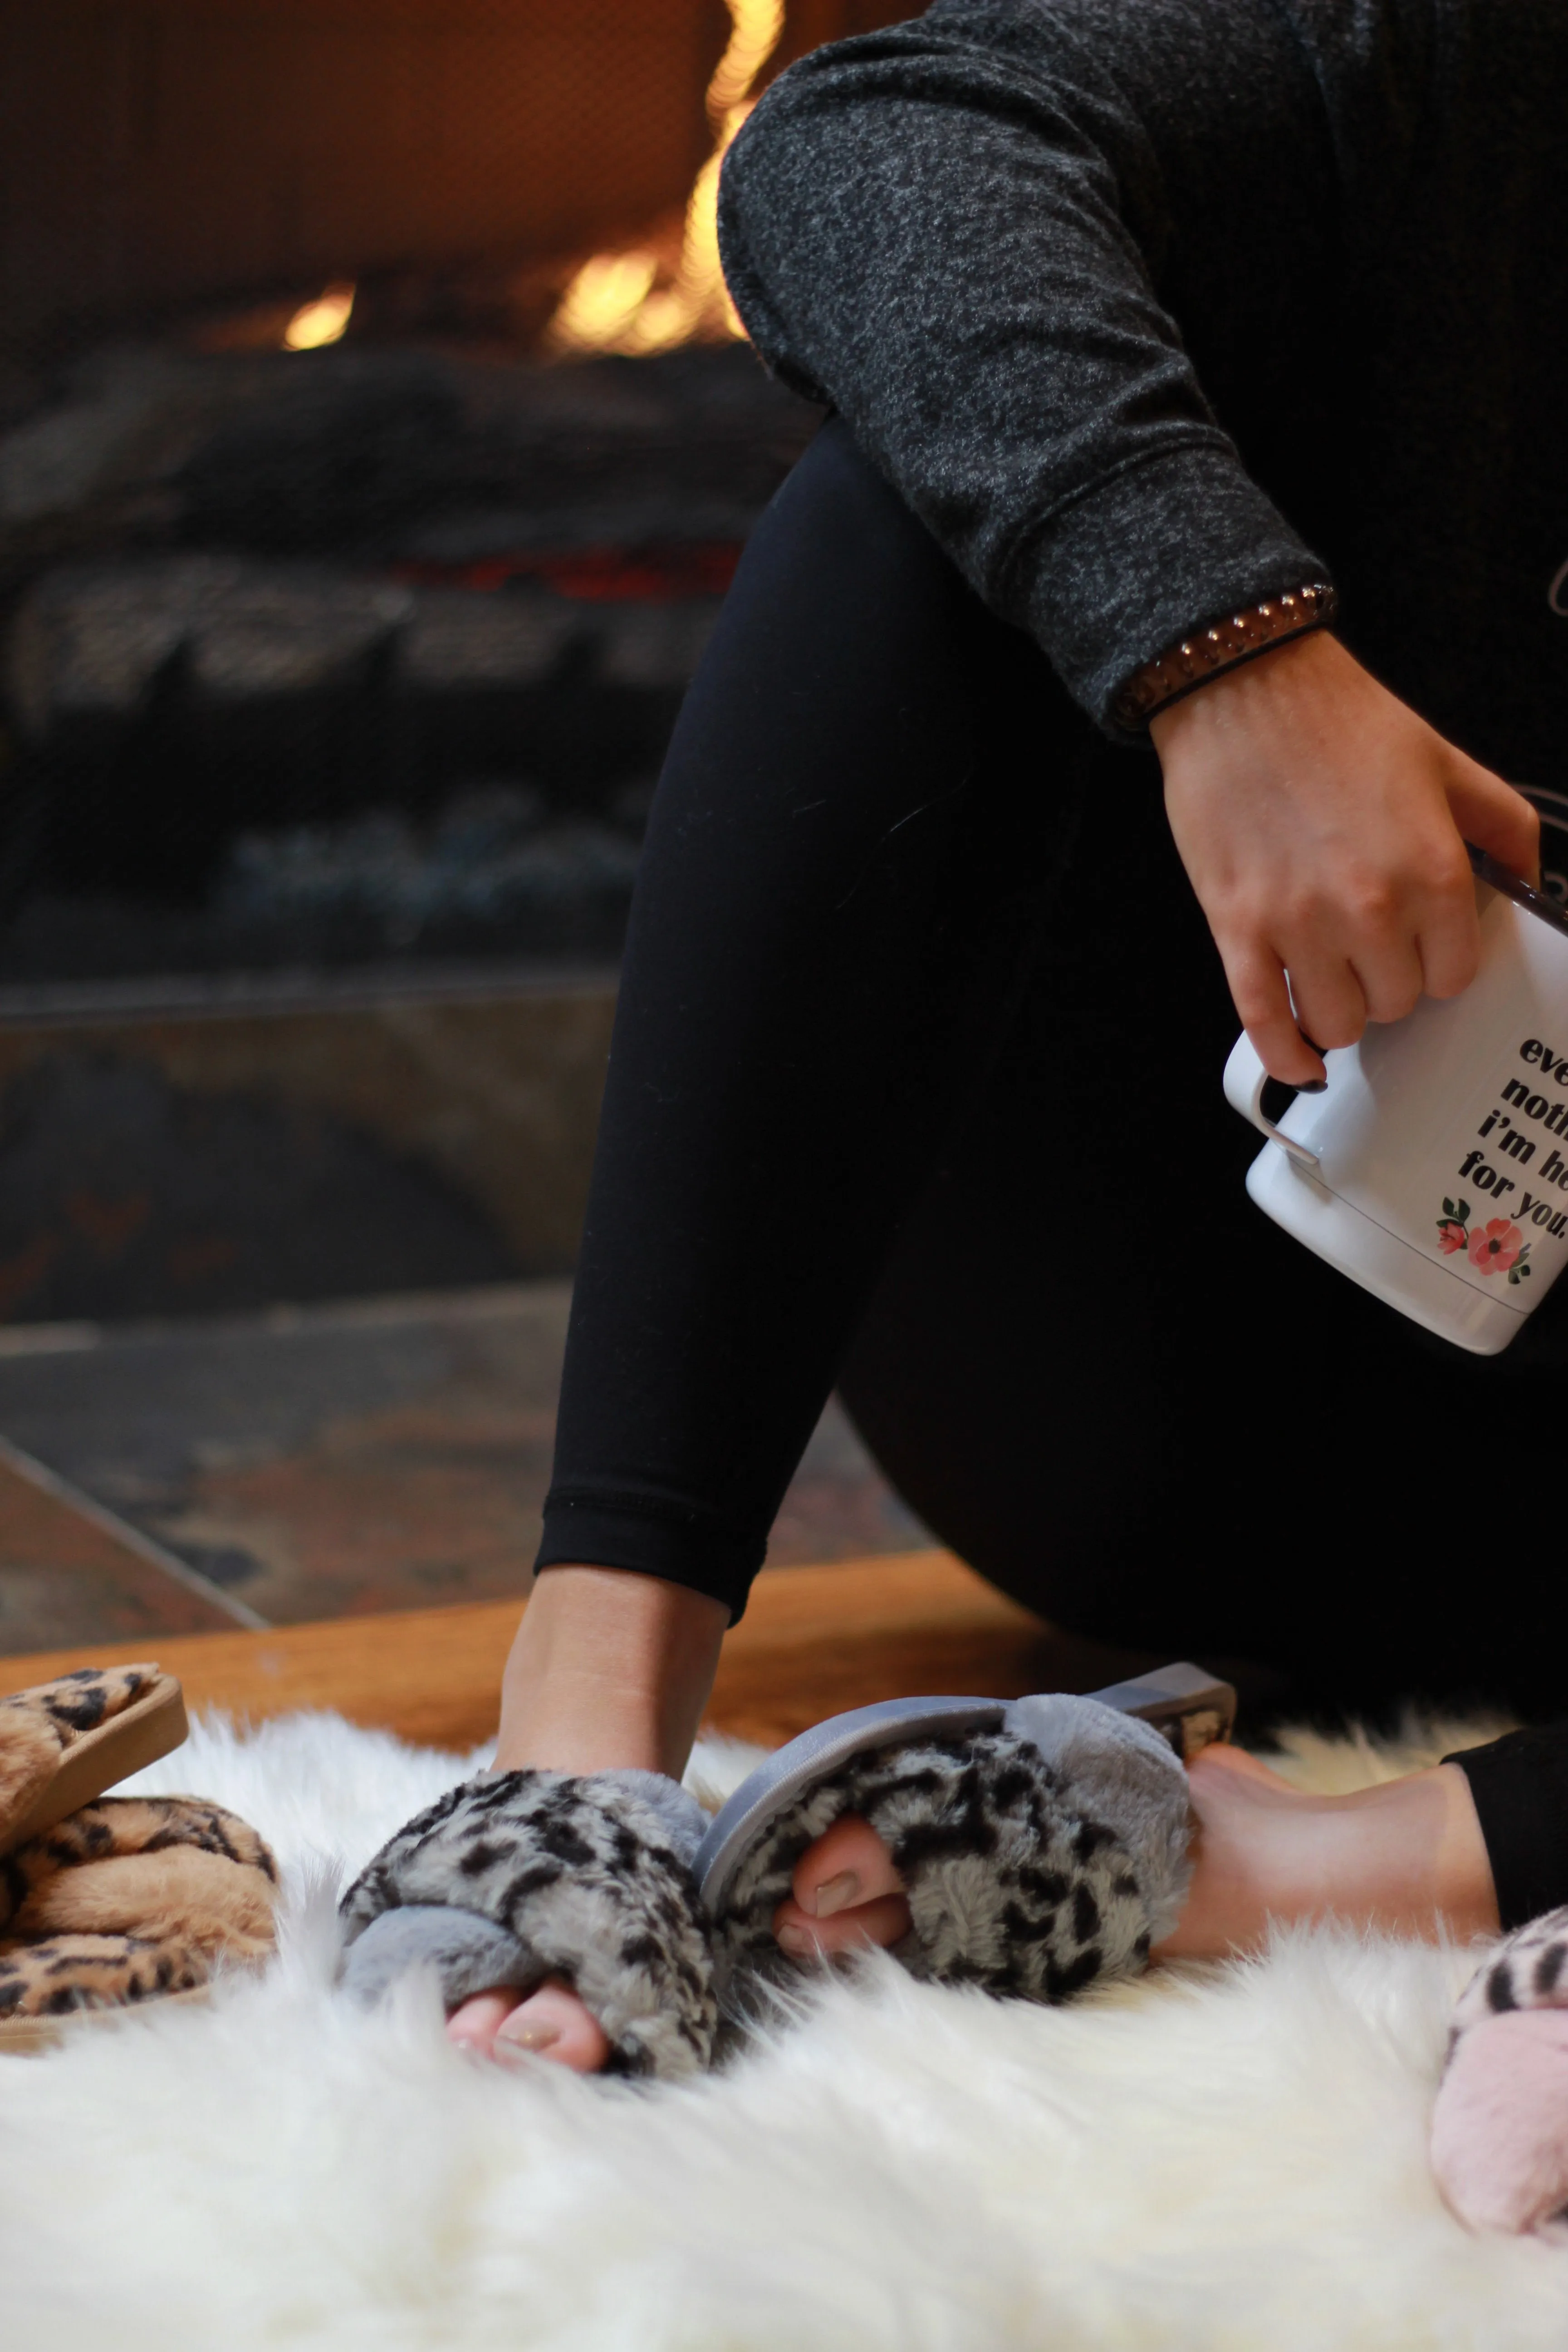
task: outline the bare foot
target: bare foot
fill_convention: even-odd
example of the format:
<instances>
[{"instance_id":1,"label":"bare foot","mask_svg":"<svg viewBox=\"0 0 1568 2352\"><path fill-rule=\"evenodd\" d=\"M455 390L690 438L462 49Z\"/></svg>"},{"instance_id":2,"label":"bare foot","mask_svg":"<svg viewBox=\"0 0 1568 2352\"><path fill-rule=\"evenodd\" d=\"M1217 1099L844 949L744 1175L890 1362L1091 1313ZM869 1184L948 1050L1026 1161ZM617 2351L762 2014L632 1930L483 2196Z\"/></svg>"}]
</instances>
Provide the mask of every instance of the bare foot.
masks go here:
<instances>
[{"instance_id":1,"label":"bare foot","mask_svg":"<svg viewBox=\"0 0 1568 2352\"><path fill-rule=\"evenodd\" d=\"M1271 1924L1329 1917L1389 1933L1430 1939L1442 1930L1464 1937L1498 1933L1499 1922L1490 1869L1466 1777L1458 1766L1442 1766L1340 1797L1304 1795L1243 1750L1218 1745L1204 1750L1188 1769L1195 1830L1193 1884L1176 1931L1155 1948L1154 1958L1214 1958L1258 1948Z\"/></svg>"},{"instance_id":2,"label":"bare foot","mask_svg":"<svg viewBox=\"0 0 1568 2352\"><path fill-rule=\"evenodd\" d=\"M1499 1922L1490 1870L1466 1777L1457 1766L1443 1766L1341 1797L1305 1795L1246 1750L1219 1743L1203 1751L1188 1770L1195 1826L1193 1883L1177 1929L1155 1949L1154 1958L1215 1958L1260 1948L1272 1924L1332 1917L1390 1933L1430 1938L1444 1931L1464 1938L1498 1933ZM847 1815L808 1850L794 1874L793 1898L779 1906L773 1925L781 1948L803 1963L868 1945L890 1946L908 1931L910 1916L889 1852L865 1821Z\"/></svg>"}]
</instances>

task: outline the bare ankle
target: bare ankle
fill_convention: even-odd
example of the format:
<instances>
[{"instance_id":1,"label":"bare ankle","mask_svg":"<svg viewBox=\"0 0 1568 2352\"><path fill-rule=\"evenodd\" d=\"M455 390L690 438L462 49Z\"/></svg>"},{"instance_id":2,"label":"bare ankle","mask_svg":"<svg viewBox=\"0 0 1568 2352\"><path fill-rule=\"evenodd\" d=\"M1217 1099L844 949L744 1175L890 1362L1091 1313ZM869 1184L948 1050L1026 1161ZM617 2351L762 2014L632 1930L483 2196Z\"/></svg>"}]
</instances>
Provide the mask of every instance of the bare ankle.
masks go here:
<instances>
[{"instance_id":1,"label":"bare ankle","mask_svg":"<svg viewBox=\"0 0 1568 2352\"><path fill-rule=\"evenodd\" d=\"M681 1774L710 1687L728 1614L722 1604L695 1591L640 1574L584 1565L552 1568L537 1582L506 1666L496 1761L499 1769L539 1768L577 1772L631 1767Z\"/></svg>"},{"instance_id":2,"label":"bare ankle","mask_svg":"<svg viewBox=\"0 0 1568 2352\"><path fill-rule=\"evenodd\" d=\"M1467 1777L1458 1767L1446 1764L1340 1800L1362 1833L1360 1855L1370 1924L1390 1932L1430 1937L1445 1933L1465 1939L1498 1932L1500 1923L1492 1873Z\"/></svg>"},{"instance_id":3,"label":"bare ankle","mask_svg":"<svg viewBox=\"0 0 1568 2352\"><path fill-rule=\"evenodd\" d=\"M1489 1864L1465 1777L1457 1767L1441 1767L1342 1797L1313 1797L1200 1759L1191 1774L1195 1822L1193 1885L1176 1932L1157 1949L1156 1958L1212 1957L1259 1948L1271 1926L1334 1918L1385 1933L1430 1938L1444 1933L1468 1938L1497 1931L1498 1916Z\"/></svg>"}]
</instances>

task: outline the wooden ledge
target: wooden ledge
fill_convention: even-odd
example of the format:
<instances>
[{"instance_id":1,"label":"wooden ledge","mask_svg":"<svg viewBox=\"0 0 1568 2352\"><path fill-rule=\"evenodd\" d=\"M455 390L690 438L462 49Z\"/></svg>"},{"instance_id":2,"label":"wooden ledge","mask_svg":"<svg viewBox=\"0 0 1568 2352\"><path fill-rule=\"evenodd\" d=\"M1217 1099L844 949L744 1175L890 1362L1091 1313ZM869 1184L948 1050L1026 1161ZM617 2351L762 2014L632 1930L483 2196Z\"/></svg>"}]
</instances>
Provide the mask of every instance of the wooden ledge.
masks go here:
<instances>
[{"instance_id":1,"label":"wooden ledge","mask_svg":"<svg viewBox=\"0 0 1568 2352\"><path fill-rule=\"evenodd\" d=\"M948 1553L926 1551L842 1563L763 1570L744 1619L726 1639L709 1719L713 1729L773 1747L833 1713L886 1697L945 1693L1010 1696L1061 1683L1060 1640ZM463 1750L494 1733L500 1674L521 1610L511 1600L330 1621L258 1632L220 1632L84 1645L0 1659L0 1692L13 1691L77 1667L153 1659L181 1678L191 1707L223 1707L252 1722L300 1708L332 1708L362 1726L386 1729L416 1743Z\"/></svg>"}]
</instances>

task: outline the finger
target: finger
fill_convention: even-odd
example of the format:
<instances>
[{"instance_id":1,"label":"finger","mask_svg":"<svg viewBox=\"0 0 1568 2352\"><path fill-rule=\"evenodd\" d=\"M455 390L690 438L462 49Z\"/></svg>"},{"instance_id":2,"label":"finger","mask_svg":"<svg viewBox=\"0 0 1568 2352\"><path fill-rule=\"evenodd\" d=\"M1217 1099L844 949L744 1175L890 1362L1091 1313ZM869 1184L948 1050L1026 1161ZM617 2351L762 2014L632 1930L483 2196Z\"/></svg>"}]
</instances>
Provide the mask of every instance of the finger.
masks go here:
<instances>
[{"instance_id":1,"label":"finger","mask_svg":"<svg viewBox=\"0 0 1568 2352\"><path fill-rule=\"evenodd\" d=\"M1472 877L1468 860L1455 886L1446 891L1429 893L1416 943L1422 968L1424 992L1434 998L1446 999L1460 994L1475 978L1480 961L1480 933Z\"/></svg>"},{"instance_id":2,"label":"finger","mask_svg":"<svg viewBox=\"0 0 1568 2352\"><path fill-rule=\"evenodd\" d=\"M781 1948L793 1958L805 1963L866 1948L890 1947L910 1931L911 1922L909 1904L901 1895L889 1895L822 1918L813 1917L791 1899L779 1906L773 1916L773 1932Z\"/></svg>"},{"instance_id":3,"label":"finger","mask_svg":"<svg viewBox=\"0 0 1568 2352\"><path fill-rule=\"evenodd\" d=\"M1289 984L1300 1028L1326 1048L1342 1047L1356 1043L1363 1034L1368 1017L1367 1000L1355 969L1342 951L1327 949L1310 949L1289 965Z\"/></svg>"},{"instance_id":4,"label":"finger","mask_svg":"<svg viewBox=\"0 0 1568 2352\"><path fill-rule=\"evenodd\" d=\"M1282 964L1268 950L1250 944L1236 947L1217 940L1237 1013L1268 1075L1283 1083L1299 1087L1322 1084L1327 1074L1319 1051L1304 1038L1294 1013Z\"/></svg>"},{"instance_id":5,"label":"finger","mask_svg":"<svg viewBox=\"0 0 1568 2352\"><path fill-rule=\"evenodd\" d=\"M1523 795L1490 772L1468 760L1457 760L1447 785L1449 807L1461 835L1532 885L1540 886L1540 817L1531 804Z\"/></svg>"},{"instance_id":6,"label":"finger","mask_svg":"<svg viewBox=\"0 0 1568 2352\"><path fill-rule=\"evenodd\" d=\"M855 1815L843 1815L805 1853L793 1875L792 1889L795 1901L807 1916L822 1919L881 1896L902 1893L902 1883L885 1843L864 1820Z\"/></svg>"},{"instance_id":7,"label":"finger","mask_svg":"<svg viewBox=\"0 0 1568 2352\"><path fill-rule=\"evenodd\" d=\"M1352 953L1351 969L1361 992L1367 1020L1382 1023L1399 1021L1414 1009L1423 992L1424 964L1415 934L1405 932L1394 939L1370 943Z\"/></svg>"},{"instance_id":8,"label":"finger","mask_svg":"<svg viewBox=\"0 0 1568 2352\"><path fill-rule=\"evenodd\" d=\"M552 1979L512 2010L496 2031L491 2055L505 2063L531 2054L586 2074L601 2070L611 2053L606 2035L574 1991L561 1979Z\"/></svg>"}]
</instances>

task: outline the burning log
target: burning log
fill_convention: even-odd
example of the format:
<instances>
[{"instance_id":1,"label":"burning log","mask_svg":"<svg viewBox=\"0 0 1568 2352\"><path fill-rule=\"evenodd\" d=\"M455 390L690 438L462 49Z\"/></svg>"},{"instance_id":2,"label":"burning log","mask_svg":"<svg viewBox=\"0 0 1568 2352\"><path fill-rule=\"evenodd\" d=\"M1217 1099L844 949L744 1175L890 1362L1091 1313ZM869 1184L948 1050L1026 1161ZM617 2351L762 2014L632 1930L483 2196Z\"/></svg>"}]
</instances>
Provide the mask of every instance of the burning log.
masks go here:
<instances>
[{"instance_id":1,"label":"burning log","mask_svg":"<svg viewBox=\"0 0 1568 2352\"><path fill-rule=\"evenodd\" d=\"M679 249L671 268L658 249L643 247L596 255L584 263L571 282L546 334L547 348L561 356L599 352L640 356L668 351L688 341L742 339L744 332L723 284L717 237L717 190L724 153L755 104L754 83L778 47L784 26L784 0L726 0L732 24L730 39L707 90L705 104L716 143L688 196Z\"/></svg>"}]
</instances>

